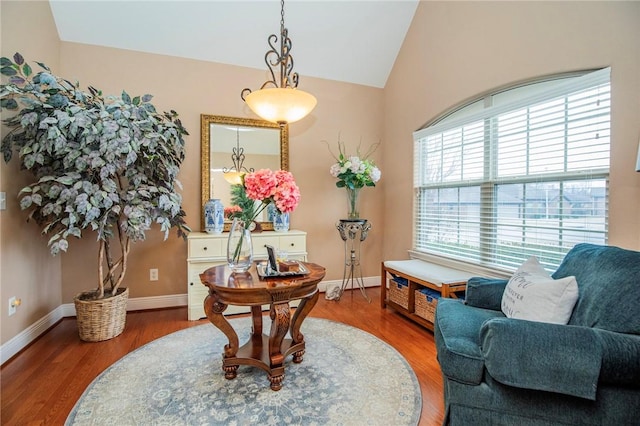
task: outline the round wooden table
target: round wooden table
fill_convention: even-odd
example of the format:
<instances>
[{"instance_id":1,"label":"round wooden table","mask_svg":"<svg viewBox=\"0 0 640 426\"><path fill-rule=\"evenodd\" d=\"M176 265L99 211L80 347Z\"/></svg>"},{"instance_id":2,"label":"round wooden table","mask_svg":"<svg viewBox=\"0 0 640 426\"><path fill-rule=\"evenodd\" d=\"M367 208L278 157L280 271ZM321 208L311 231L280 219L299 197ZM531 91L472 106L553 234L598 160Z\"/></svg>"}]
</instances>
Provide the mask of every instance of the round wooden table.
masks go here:
<instances>
[{"instance_id":1,"label":"round wooden table","mask_svg":"<svg viewBox=\"0 0 640 426\"><path fill-rule=\"evenodd\" d=\"M302 323L317 302L319 295L317 285L325 277L325 268L312 263L303 263L310 273L303 275L262 278L258 276L255 263L247 273L233 273L227 265L216 266L208 269L200 275L201 282L209 288L209 293L204 302L205 313L212 324L222 331L230 342L224 347L223 368L226 380L236 378L238 365L248 365L258 367L266 371L273 390L280 390L284 379L284 360L288 355L293 354L293 362L298 363L302 362L305 349L304 337L300 331ZM248 342L239 348L238 335L223 314L228 305L250 306L252 315L252 334ZM272 322L269 335L262 333L262 305L269 305ZM297 299L301 300L291 320L289 302ZM288 331L291 338L285 338Z\"/></svg>"}]
</instances>

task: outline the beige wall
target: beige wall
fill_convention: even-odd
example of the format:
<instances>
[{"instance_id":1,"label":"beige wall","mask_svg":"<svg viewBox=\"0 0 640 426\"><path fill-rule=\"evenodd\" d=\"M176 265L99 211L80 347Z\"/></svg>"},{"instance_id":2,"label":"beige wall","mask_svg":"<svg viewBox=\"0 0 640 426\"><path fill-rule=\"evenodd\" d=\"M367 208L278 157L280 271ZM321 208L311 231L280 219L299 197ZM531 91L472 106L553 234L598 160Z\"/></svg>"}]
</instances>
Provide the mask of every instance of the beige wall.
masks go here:
<instances>
[{"instance_id":1,"label":"beige wall","mask_svg":"<svg viewBox=\"0 0 640 426\"><path fill-rule=\"evenodd\" d=\"M428 121L453 106L490 89L538 76L566 71L612 66L612 127L610 191L609 244L640 250L640 175L634 168L640 134L640 2L420 2L416 13L385 89L385 120L384 169L386 173L384 201L384 258L407 258L406 250L412 246L412 133Z\"/></svg>"},{"instance_id":2,"label":"beige wall","mask_svg":"<svg viewBox=\"0 0 640 426\"><path fill-rule=\"evenodd\" d=\"M57 308L61 303L61 257L52 258L46 246L47 239L40 235L39 230L35 224L26 222L26 216L21 212L16 197L19 190L30 182L28 173L20 172L19 161L13 161L8 165L0 159L0 191L6 192L8 210L0 211L0 343L4 344L10 339ZM54 70L59 67L59 42L56 28L47 2L16 2L3 0L0 5L1 35L0 43L2 57L12 57L18 50L27 60L43 62ZM7 316L8 299L14 296L22 299L22 305L12 317ZM3 125L1 137L8 132ZM2 111L2 119L8 112Z\"/></svg>"},{"instance_id":3,"label":"beige wall","mask_svg":"<svg viewBox=\"0 0 640 426\"><path fill-rule=\"evenodd\" d=\"M191 134L186 139L187 156L179 177L184 187L183 195L188 224L195 230L200 230L200 114L253 117L239 96L244 87L258 88L265 79L265 71L124 50L62 42L59 72L67 78L80 81L83 86L90 84L110 94L119 94L124 88L130 95L153 94L156 107L163 110L175 109ZM309 259L327 267L327 279L339 279L342 275L342 242L333 224L346 214L346 196L337 188L328 170L334 160L322 140L330 141L334 147L339 133L354 152L360 139L366 144L379 141L382 135L382 90L368 87L303 77L299 86L318 97L318 105L311 116L290 126L290 168L302 192L301 204L291 216L292 228L307 231ZM130 297L136 297L186 293L186 243L172 235L166 243L159 232L150 232L146 242L134 244L130 258L130 265L124 285L130 287ZM97 246L93 237L71 242L69 252L63 259L63 302L70 302L76 293L91 288L96 278ZM364 193L363 214L372 221L375 230L367 241L364 266L364 276L377 276L382 247L382 188L366 188ZM159 282L149 282L149 268L159 268Z\"/></svg>"}]
</instances>

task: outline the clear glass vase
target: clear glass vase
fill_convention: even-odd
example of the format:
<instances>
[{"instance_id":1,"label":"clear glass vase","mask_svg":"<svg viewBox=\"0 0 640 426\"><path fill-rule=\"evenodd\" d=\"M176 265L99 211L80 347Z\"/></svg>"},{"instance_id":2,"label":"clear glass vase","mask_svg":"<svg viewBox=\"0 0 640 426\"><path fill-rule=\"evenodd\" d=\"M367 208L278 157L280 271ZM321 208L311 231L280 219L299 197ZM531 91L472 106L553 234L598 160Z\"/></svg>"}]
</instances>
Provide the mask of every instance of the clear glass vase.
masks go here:
<instances>
[{"instance_id":1,"label":"clear glass vase","mask_svg":"<svg viewBox=\"0 0 640 426\"><path fill-rule=\"evenodd\" d=\"M227 256L227 261L230 268L235 272L245 272L251 267L253 259L253 254L251 232L245 226L244 221L235 218L232 223L228 239Z\"/></svg>"},{"instance_id":2,"label":"clear glass vase","mask_svg":"<svg viewBox=\"0 0 640 426\"><path fill-rule=\"evenodd\" d=\"M355 188L353 189L346 187L348 207L348 212L347 219L360 219L359 210L359 198L360 188Z\"/></svg>"}]
</instances>

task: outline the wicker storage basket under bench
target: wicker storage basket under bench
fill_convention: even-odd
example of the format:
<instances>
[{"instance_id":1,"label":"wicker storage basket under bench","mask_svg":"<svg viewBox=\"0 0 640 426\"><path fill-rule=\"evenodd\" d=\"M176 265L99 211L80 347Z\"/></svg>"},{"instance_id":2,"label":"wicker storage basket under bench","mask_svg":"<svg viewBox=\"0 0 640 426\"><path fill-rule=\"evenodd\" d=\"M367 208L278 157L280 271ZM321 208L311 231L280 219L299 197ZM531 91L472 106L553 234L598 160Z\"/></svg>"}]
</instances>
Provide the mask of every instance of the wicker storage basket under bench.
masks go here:
<instances>
[{"instance_id":1,"label":"wicker storage basket under bench","mask_svg":"<svg viewBox=\"0 0 640 426\"><path fill-rule=\"evenodd\" d=\"M390 307L427 328L433 331L433 323L437 302L440 297L463 298L467 281L473 274L416 259L397 261L384 261L381 265L381 304L382 308Z\"/></svg>"}]
</instances>

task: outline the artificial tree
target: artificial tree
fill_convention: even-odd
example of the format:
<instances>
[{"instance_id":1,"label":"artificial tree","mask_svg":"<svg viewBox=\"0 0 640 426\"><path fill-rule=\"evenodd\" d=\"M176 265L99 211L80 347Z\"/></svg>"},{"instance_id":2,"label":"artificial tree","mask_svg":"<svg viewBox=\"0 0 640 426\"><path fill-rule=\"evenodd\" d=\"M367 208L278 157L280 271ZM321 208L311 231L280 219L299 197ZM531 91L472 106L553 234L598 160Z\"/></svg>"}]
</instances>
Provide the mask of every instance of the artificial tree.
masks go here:
<instances>
[{"instance_id":1,"label":"artificial tree","mask_svg":"<svg viewBox=\"0 0 640 426\"><path fill-rule=\"evenodd\" d=\"M0 72L6 79L0 86L0 110L15 110L16 114L2 120L9 130L2 140L2 151L5 162L9 162L17 150L22 168L31 172L35 180L19 192L20 205L49 238L48 245L53 256L67 250L69 237L80 237L94 230L99 246L97 290L88 293L92 299L105 299L116 295L125 275L131 242L145 240L145 233L156 223L164 233L166 239L171 228L177 228L178 235L185 237L189 229L185 223L177 177L185 153L183 136L188 134L174 110L160 114L150 102L152 95L131 97L124 90L120 96L104 96L100 90L89 86L87 92L81 90L80 85L54 75L44 63L36 62L42 70L36 74L20 54L16 53L12 58L0 58Z\"/></svg>"}]
</instances>

